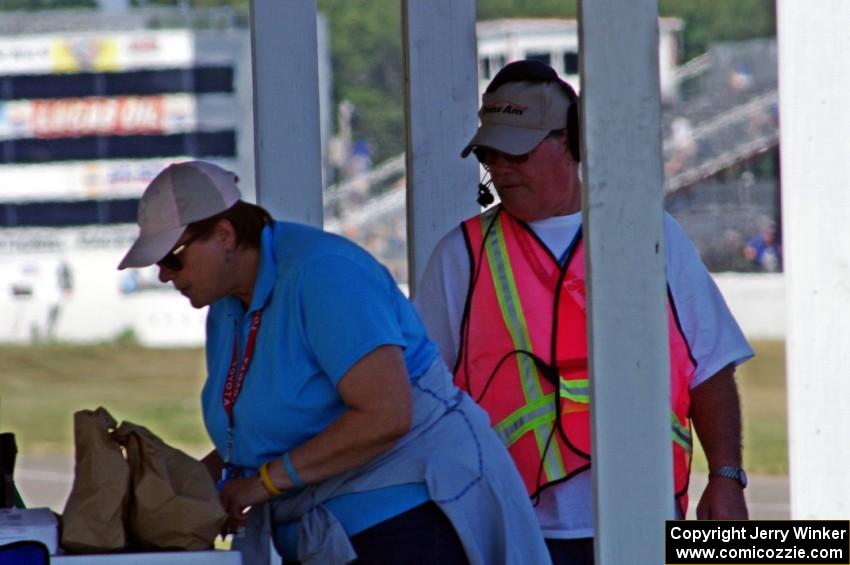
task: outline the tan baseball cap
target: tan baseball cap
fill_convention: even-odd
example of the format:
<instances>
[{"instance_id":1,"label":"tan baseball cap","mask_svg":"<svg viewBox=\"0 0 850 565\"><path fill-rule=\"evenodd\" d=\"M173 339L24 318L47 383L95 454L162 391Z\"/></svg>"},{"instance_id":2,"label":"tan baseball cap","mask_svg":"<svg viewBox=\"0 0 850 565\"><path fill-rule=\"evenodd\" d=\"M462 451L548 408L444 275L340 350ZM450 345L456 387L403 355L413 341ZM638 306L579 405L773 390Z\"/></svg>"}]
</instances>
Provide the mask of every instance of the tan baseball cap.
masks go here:
<instances>
[{"instance_id":1,"label":"tan baseball cap","mask_svg":"<svg viewBox=\"0 0 850 565\"><path fill-rule=\"evenodd\" d=\"M119 265L118 269L149 266L163 258L174 246L190 223L212 217L228 209L242 198L236 183L239 178L233 173L211 163L199 161L189 161L170 165L157 175L145 190L139 203L138 216L140 234Z\"/></svg>"},{"instance_id":2,"label":"tan baseball cap","mask_svg":"<svg viewBox=\"0 0 850 565\"><path fill-rule=\"evenodd\" d=\"M463 150L461 156L465 158L476 147L481 146L491 148L510 155L521 155L530 152L552 131L566 128L567 115L571 102L561 85L556 82L540 82L518 81L507 82L491 92L486 92L482 97L482 105L479 111L480 125L475 135Z\"/></svg>"}]
</instances>

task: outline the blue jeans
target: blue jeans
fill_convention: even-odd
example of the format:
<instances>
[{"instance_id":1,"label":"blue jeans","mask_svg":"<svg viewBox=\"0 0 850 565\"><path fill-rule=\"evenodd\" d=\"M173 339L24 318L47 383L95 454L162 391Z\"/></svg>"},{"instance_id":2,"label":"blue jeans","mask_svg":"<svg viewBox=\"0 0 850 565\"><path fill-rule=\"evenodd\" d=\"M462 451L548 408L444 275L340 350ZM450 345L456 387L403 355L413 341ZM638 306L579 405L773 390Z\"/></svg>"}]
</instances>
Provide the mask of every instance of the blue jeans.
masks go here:
<instances>
[{"instance_id":1,"label":"blue jeans","mask_svg":"<svg viewBox=\"0 0 850 565\"><path fill-rule=\"evenodd\" d=\"M360 565L408 564L413 565L464 565L468 562L460 540L451 523L435 503L429 501L397 516L365 530L351 537L351 542L358 556L356 563Z\"/></svg>"},{"instance_id":2,"label":"blue jeans","mask_svg":"<svg viewBox=\"0 0 850 565\"><path fill-rule=\"evenodd\" d=\"M451 523L435 503L429 501L378 524L350 537L350 541L358 557L354 563L359 565L467 565L468 562L460 540ZM285 560L286 565L291 565L297 562Z\"/></svg>"},{"instance_id":3,"label":"blue jeans","mask_svg":"<svg viewBox=\"0 0 850 565\"><path fill-rule=\"evenodd\" d=\"M544 539L552 559L553 565L594 565L593 538L577 538L575 539Z\"/></svg>"}]
</instances>

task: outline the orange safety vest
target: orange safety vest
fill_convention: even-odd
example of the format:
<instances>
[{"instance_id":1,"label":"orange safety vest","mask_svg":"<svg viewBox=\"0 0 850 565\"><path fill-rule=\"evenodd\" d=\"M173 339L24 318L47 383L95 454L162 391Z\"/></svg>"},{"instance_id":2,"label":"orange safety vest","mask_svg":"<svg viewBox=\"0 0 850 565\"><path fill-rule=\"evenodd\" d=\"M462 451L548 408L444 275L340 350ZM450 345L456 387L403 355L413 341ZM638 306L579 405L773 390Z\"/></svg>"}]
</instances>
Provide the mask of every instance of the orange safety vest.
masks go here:
<instances>
[{"instance_id":1,"label":"orange safety vest","mask_svg":"<svg viewBox=\"0 0 850 565\"><path fill-rule=\"evenodd\" d=\"M562 266L527 225L517 220L498 206L462 224L470 258L472 278L461 327L461 345L454 373L456 385L468 392L490 415L491 425L509 448L530 496L537 496L544 488L567 480L590 467L589 378L587 363L585 277L581 230L567 252L567 258ZM692 444L689 419L689 386L696 366L680 327L668 287L668 322L670 353L671 413L675 493L681 512L685 516Z\"/></svg>"}]
</instances>

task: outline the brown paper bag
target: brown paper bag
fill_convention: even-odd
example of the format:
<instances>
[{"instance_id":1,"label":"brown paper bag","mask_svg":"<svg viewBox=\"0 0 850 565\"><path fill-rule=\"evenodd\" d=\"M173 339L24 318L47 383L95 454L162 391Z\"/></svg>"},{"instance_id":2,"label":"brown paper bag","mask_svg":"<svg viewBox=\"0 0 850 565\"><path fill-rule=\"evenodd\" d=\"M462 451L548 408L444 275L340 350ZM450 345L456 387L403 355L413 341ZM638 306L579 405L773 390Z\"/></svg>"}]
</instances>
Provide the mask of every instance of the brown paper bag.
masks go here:
<instances>
[{"instance_id":1,"label":"brown paper bag","mask_svg":"<svg viewBox=\"0 0 850 565\"><path fill-rule=\"evenodd\" d=\"M110 438L110 429L114 429L118 422L101 406L96 411L86 410L78 411L74 415L75 457L75 476L72 489L63 512L61 544L66 550L77 552L102 552L120 550L128 543L123 521L127 510L130 481L130 469L122 453L121 447Z\"/></svg>"},{"instance_id":2,"label":"brown paper bag","mask_svg":"<svg viewBox=\"0 0 850 565\"><path fill-rule=\"evenodd\" d=\"M144 547L163 549L181 549L198 550L210 548L226 519L226 514L220 502L213 480L204 464L179 450L169 446L146 428L124 421L113 434L114 438L126 447L128 461L131 467L132 493L128 524L131 536L135 542Z\"/></svg>"}]
</instances>

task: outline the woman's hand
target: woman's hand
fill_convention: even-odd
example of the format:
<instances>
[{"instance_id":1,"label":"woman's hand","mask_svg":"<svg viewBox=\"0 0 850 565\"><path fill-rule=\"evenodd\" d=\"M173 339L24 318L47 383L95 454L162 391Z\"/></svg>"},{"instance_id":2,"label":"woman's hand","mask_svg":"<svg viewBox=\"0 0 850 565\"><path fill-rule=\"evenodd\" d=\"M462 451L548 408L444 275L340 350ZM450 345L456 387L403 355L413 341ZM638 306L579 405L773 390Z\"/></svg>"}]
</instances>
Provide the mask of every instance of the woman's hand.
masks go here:
<instances>
[{"instance_id":1,"label":"woman's hand","mask_svg":"<svg viewBox=\"0 0 850 565\"><path fill-rule=\"evenodd\" d=\"M223 483L220 493L220 499L228 517L225 527L231 530L246 526L248 512L252 506L263 503L271 498L270 493L266 490L258 476L230 479Z\"/></svg>"},{"instance_id":2,"label":"woman's hand","mask_svg":"<svg viewBox=\"0 0 850 565\"><path fill-rule=\"evenodd\" d=\"M221 457L215 449L200 460L206 467L214 482L216 482L221 478L222 470L224 467L224 463Z\"/></svg>"}]
</instances>

